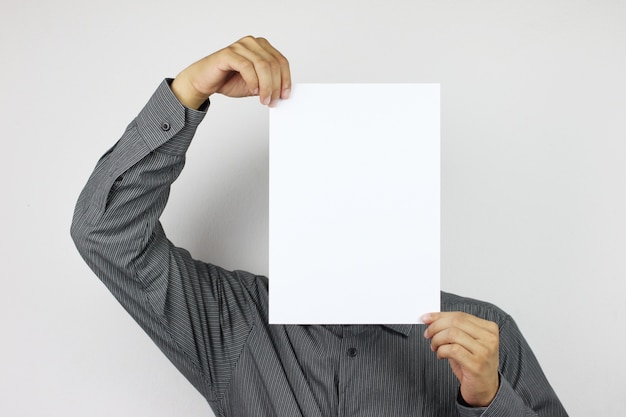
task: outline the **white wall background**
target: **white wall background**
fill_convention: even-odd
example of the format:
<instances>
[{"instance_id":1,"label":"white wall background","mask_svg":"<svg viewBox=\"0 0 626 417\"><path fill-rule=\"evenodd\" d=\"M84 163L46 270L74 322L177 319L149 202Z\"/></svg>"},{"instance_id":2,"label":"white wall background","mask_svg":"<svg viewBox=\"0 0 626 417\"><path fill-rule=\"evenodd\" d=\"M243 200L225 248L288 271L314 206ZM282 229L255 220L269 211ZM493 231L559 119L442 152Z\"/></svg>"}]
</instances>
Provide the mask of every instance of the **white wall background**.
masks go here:
<instances>
[{"instance_id":1,"label":"white wall background","mask_svg":"<svg viewBox=\"0 0 626 417\"><path fill-rule=\"evenodd\" d=\"M432 1L319 0L315 2L284 1L116 0L2 0L0 14L0 116L3 193L0 209L2 284L0 292L0 416L211 416L208 405L176 371L85 266L68 238L74 201L100 155L113 144L164 76L174 76L187 64L248 34L268 37L290 59L296 82L438 82L442 83L442 277L444 289L494 302L514 315L571 416L622 416L626 407L625 307L626 239L626 3L620 0ZM175 186L164 220L171 239L201 258L225 266L267 274L267 111L253 99L238 101L217 97L189 153L187 168Z\"/></svg>"}]
</instances>

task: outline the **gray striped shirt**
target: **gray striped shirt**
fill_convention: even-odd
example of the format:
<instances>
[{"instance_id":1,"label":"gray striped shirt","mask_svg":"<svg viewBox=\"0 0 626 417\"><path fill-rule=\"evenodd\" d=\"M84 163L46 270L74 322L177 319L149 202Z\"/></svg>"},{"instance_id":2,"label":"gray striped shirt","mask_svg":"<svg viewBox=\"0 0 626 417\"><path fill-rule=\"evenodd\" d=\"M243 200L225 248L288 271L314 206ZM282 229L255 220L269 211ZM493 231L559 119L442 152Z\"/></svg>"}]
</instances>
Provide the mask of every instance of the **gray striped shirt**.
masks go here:
<instances>
[{"instance_id":1,"label":"gray striped shirt","mask_svg":"<svg viewBox=\"0 0 626 417\"><path fill-rule=\"evenodd\" d=\"M463 311L497 323L500 329L500 389L488 408L471 408L463 405L457 382L447 362L438 360L423 335L424 325L314 326L268 325L268 279L241 271L228 271L214 265L192 259L188 252L173 245L166 237L159 220L168 198L170 186L183 168L186 151L205 112L185 109L171 92L165 80L115 146L101 158L78 200L72 226L72 236L83 258L124 307L175 365L204 396L217 416L249 417L412 416L567 416L526 342L511 318L496 306L442 292L442 311Z\"/></svg>"}]
</instances>

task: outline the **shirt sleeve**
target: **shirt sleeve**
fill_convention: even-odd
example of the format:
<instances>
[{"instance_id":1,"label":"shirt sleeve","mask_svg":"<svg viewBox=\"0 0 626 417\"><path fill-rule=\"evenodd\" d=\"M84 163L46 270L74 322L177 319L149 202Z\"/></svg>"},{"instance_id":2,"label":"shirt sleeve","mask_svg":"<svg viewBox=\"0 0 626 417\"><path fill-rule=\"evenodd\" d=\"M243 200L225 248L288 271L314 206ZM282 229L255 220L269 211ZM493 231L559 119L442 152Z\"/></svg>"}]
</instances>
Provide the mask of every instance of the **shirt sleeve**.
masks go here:
<instances>
[{"instance_id":1,"label":"shirt sleeve","mask_svg":"<svg viewBox=\"0 0 626 417\"><path fill-rule=\"evenodd\" d=\"M75 209L71 233L78 250L89 266L117 299L175 365L210 402L218 400L228 382L252 326L252 321L245 287L238 273L194 260L187 251L176 247L167 239L159 219L168 199L170 187L183 168L186 153L195 132L206 113L188 109L181 105L169 88L169 81L165 80L158 88L145 107L129 125L119 141L100 159L79 198Z\"/></svg>"},{"instance_id":2,"label":"shirt sleeve","mask_svg":"<svg viewBox=\"0 0 626 417\"><path fill-rule=\"evenodd\" d=\"M467 407L456 401L460 417L567 417L567 414L556 394L547 380L533 352L510 315L505 320L500 326L500 387L493 401L488 407L480 408Z\"/></svg>"}]
</instances>

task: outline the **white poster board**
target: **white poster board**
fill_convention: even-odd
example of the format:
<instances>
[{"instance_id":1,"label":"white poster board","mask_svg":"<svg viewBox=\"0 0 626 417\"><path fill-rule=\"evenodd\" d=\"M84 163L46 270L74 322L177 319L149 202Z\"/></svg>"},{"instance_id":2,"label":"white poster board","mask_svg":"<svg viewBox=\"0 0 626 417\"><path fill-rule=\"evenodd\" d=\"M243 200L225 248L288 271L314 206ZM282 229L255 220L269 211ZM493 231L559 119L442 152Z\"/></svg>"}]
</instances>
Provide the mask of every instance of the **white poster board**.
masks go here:
<instances>
[{"instance_id":1,"label":"white poster board","mask_svg":"<svg viewBox=\"0 0 626 417\"><path fill-rule=\"evenodd\" d=\"M274 324L387 324L420 323L422 314L440 309L440 103L438 84L298 84L293 87L291 97L270 110L269 321Z\"/></svg>"}]
</instances>

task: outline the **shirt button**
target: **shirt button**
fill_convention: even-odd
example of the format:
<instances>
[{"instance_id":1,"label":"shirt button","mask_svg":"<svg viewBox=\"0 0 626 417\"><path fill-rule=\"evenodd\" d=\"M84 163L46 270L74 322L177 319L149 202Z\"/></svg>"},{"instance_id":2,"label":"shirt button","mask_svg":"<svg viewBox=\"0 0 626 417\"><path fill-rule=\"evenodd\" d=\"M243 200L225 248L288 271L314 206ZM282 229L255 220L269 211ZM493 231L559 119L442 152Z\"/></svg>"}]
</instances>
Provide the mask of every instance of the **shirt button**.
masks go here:
<instances>
[{"instance_id":1,"label":"shirt button","mask_svg":"<svg viewBox=\"0 0 626 417\"><path fill-rule=\"evenodd\" d=\"M169 131L171 127L171 125L167 122L162 122L161 127L162 130L165 131Z\"/></svg>"},{"instance_id":2,"label":"shirt button","mask_svg":"<svg viewBox=\"0 0 626 417\"><path fill-rule=\"evenodd\" d=\"M349 348L347 351L348 356L353 358L356 357L358 352L356 348L352 347L353 348Z\"/></svg>"}]
</instances>

